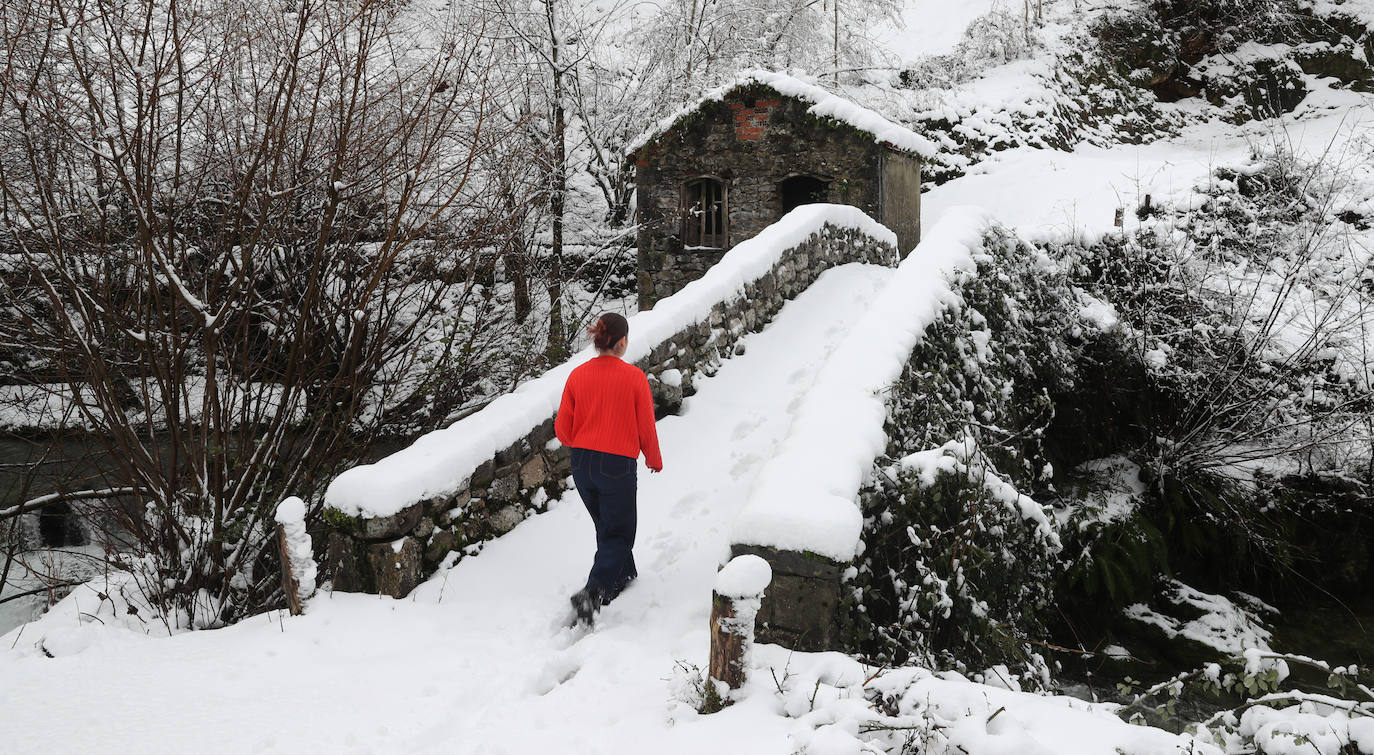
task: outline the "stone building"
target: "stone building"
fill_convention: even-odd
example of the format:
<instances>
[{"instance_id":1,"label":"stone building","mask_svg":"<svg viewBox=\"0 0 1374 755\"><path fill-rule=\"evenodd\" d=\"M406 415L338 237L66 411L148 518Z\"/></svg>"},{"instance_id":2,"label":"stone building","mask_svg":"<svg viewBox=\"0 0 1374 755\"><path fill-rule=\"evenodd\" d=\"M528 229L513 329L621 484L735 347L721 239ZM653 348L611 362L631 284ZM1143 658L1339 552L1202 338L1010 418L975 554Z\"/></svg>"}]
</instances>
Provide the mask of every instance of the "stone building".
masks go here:
<instances>
[{"instance_id":1,"label":"stone building","mask_svg":"<svg viewBox=\"0 0 1374 755\"><path fill-rule=\"evenodd\" d=\"M639 305L644 310L702 275L733 246L752 237L799 205L816 202L855 205L896 232L903 255L913 249L920 237L920 161L934 153L931 142L846 99L786 75L759 71L748 73L661 122L629 147L637 168Z\"/></svg>"}]
</instances>

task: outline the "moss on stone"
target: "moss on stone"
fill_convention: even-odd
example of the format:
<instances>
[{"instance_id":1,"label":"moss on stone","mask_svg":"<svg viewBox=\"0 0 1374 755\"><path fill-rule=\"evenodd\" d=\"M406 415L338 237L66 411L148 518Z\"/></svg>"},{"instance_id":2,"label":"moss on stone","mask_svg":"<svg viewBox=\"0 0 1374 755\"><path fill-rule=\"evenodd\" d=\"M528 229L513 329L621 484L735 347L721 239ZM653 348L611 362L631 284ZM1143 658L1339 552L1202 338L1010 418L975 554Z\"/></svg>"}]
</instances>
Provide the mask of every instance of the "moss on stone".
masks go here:
<instances>
[{"instance_id":1,"label":"moss on stone","mask_svg":"<svg viewBox=\"0 0 1374 755\"><path fill-rule=\"evenodd\" d=\"M362 518L358 516L351 516L331 507L325 506L322 512L322 517L325 523L332 528L351 533L360 531L362 527Z\"/></svg>"}]
</instances>

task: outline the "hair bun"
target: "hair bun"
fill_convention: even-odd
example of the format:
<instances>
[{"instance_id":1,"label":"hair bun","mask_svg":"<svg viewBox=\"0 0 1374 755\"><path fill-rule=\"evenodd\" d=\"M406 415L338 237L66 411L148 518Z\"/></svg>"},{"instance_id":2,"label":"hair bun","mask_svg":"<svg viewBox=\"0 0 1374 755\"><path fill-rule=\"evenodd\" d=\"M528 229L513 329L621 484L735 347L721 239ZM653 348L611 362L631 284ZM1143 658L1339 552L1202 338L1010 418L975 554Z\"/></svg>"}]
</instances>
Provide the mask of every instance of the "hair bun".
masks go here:
<instances>
[{"instance_id":1,"label":"hair bun","mask_svg":"<svg viewBox=\"0 0 1374 755\"><path fill-rule=\"evenodd\" d=\"M598 350L610 352L620 340L628 335L629 328L628 322L621 314L607 312L603 314L588 331L593 337L593 343Z\"/></svg>"}]
</instances>

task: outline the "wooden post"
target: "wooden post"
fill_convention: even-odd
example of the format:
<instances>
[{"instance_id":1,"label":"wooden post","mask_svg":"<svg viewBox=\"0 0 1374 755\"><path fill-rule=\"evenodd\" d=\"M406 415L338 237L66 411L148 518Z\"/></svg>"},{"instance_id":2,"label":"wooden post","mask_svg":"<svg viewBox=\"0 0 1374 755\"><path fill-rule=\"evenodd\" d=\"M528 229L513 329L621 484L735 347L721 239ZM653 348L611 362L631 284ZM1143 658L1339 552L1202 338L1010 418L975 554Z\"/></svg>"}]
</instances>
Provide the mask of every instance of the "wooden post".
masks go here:
<instances>
[{"instance_id":1,"label":"wooden post","mask_svg":"<svg viewBox=\"0 0 1374 755\"><path fill-rule=\"evenodd\" d=\"M710 678L725 683L729 689L737 689L742 686L745 678L745 671L742 663L745 647L745 633L740 631L736 621L737 615L734 599L714 592L711 619L711 638L709 673ZM752 621L749 633L752 640Z\"/></svg>"},{"instance_id":2,"label":"wooden post","mask_svg":"<svg viewBox=\"0 0 1374 755\"><path fill-rule=\"evenodd\" d=\"M288 604L291 615L298 616L303 614L303 608L299 592L299 583L296 577L292 572L290 555L284 526L278 522L276 529L276 536L281 564L281 573L282 585Z\"/></svg>"},{"instance_id":3,"label":"wooden post","mask_svg":"<svg viewBox=\"0 0 1374 755\"><path fill-rule=\"evenodd\" d=\"M771 581L771 568L765 560L756 555L744 555L731 560L717 575L711 613L709 671L702 712L708 713L718 711L730 702L728 695L721 695L720 686L730 690L737 690L745 683L754 636L754 623L764 591Z\"/></svg>"}]
</instances>

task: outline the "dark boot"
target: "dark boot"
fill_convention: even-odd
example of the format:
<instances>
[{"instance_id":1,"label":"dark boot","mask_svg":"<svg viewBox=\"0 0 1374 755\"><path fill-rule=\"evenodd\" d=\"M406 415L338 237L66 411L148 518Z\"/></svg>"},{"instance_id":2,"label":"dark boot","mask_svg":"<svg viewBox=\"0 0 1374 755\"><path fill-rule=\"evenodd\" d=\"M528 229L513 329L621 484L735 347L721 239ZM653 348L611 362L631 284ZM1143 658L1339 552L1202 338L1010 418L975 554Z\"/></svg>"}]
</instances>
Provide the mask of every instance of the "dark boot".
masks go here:
<instances>
[{"instance_id":1,"label":"dark boot","mask_svg":"<svg viewBox=\"0 0 1374 755\"><path fill-rule=\"evenodd\" d=\"M570 601L573 608L577 623L590 627L594 626L595 616L602 604L599 592L592 585L588 585L570 597Z\"/></svg>"}]
</instances>

